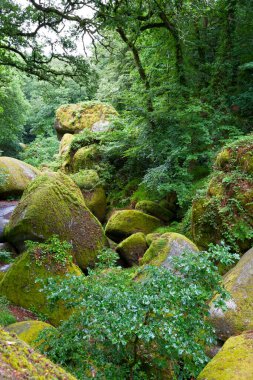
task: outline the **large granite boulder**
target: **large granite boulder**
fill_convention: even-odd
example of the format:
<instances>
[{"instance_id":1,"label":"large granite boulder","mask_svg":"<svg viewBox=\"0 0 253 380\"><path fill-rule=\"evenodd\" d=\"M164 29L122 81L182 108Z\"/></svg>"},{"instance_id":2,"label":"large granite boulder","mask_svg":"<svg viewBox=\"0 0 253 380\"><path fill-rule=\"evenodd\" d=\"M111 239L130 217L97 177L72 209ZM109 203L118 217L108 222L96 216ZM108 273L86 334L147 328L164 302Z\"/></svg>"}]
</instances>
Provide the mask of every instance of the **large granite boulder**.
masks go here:
<instances>
[{"instance_id":1,"label":"large granite boulder","mask_svg":"<svg viewBox=\"0 0 253 380\"><path fill-rule=\"evenodd\" d=\"M38 346L40 342L39 337L40 333L48 329L55 329L52 325L48 324L48 323L37 320L26 320L28 321L17 322L9 325L5 327L5 330L13 334L13 333L17 335L19 339L25 342L33 347L37 347Z\"/></svg>"},{"instance_id":2,"label":"large granite boulder","mask_svg":"<svg viewBox=\"0 0 253 380\"><path fill-rule=\"evenodd\" d=\"M123 240L134 233L141 232L145 234L151 233L153 231L157 228L161 226L161 221L154 217L139 211L135 210L123 210L119 211L116 211L110 218L106 226L105 232L108 237L115 242L119 242Z\"/></svg>"},{"instance_id":3,"label":"large granite boulder","mask_svg":"<svg viewBox=\"0 0 253 380\"><path fill-rule=\"evenodd\" d=\"M163 266L167 268L171 268L171 260L174 256L178 256L185 251L193 252L197 252L199 251L197 246L185 236L180 234L170 232L172 233L165 233L160 236L154 236L150 246L140 261L140 265L148 264L152 265Z\"/></svg>"},{"instance_id":4,"label":"large granite boulder","mask_svg":"<svg viewBox=\"0 0 253 380\"><path fill-rule=\"evenodd\" d=\"M197 378L197 380L249 380L253 379L253 332L249 331L237 336L234 336L228 339L222 348L214 358L210 361Z\"/></svg>"},{"instance_id":5,"label":"large granite boulder","mask_svg":"<svg viewBox=\"0 0 253 380\"><path fill-rule=\"evenodd\" d=\"M252 216L253 208L253 158L252 154L253 150L253 135L249 135L238 140L224 148L218 155L216 159L213 172L208 187L194 199L192 207L191 230L192 236L197 245L206 249L209 243L219 243L222 239L229 245L233 246L237 250L244 252L253 246L253 220Z\"/></svg>"},{"instance_id":6,"label":"large granite boulder","mask_svg":"<svg viewBox=\"0 0 253 380\"><path fill-rule=\"evenodd\" d=\"M53 363L48 359L34 350L28 345L20 340L13 334L7 332L0 328L0 379L7 380L49 379L66 380L76 380L76 378L57 365Z\"/></svg>"},{"instance_id":7,"label":"large granite boulder","mask_svg":"<svg viewBox=\"0 0 253 380\"><path fill-rule=\"evenodd\" d=\"M116 248L116 252L118 252L120 256L126 264L130 266L137 265L139 264L139 261L143 256L148 247L145 236L143 233L139 232L132 235L127 238L120 243Z\"/></svg>"},{"instance_id":8,"label":"large granite boulder","mask_svg":"<svg viewBox=\"0 0 253 380\"><path fill-rule=\"evenodd\" d=\"M231 298L226 302L227 306L226 312L219 308L215 308L212 304L210 311L210 317L216 329L217 334L221 340L225 340L231 336L241 333L241 332L253 329L253 248L244 254L235 267L230 270L224 277L224 286L231 296Z\"/></svg>"},{"instance_id":9,"label":"large granite boulder","mask_svg":"<svg viewBox=\"0 0 253 380\"><path fill-rule=\"evenodd\" d=\"M70 262L63 267L58 267L49 257L47 261L40 262L35 254L27 251L18 257L10 268L6 273L0 283L0 295L5 296L8 300L14 304L29 310L33 310L44 315L54 326L59 325L64 320L68 319L72 313L72 309L67 309L62 302L58 302L51 306L47 299L47 295L43 290L43 282L46 282L48 278L54 278L60 283L61 279L68 277L69 275L80 276L83 274L77 266ZM38 281L39 278L42 282Z\"/></svg>"},{"instance_id":10,"label":"large granite boulder","mask_svg":"<svg viewBox=\"0 0 253 380\"><path fill-rule=\"evenodd\" d=\"M0 180L0 199L4 199L9 196L21 195L30 182L39 174L40 174L39 170L28 164L19 160L9 157L0 157L0 174L4 176L4 178Z\"/></svg>"},{"instance_id":11,"label":"large granite boulder","mask_svg":"<svg viewBox=\"0 0 253 380\"><path fill-rule=\"evenodd\" d=\"M72 243L75 262L83 269L94 264L98 252L107 242L101 225L94 215L89 211L85 204L81 191L69 177L60 173L52 173L39 176L30 184L24 193L18 205L14 211L9 222L4 231L4 238L11 243L19 252L25 249L25 240L44 241L53 235L59 235L60 239Z\"/></svg>"},{"instance_id":12,"label":"large granite boulder","mask_svg":"<svg viewBox=\"0 0 253 380\"><path fill-rule=\"evenodd\" d=\"M107 130L110 124L110 120L112 117L117 115L117 111L110 105L104 103L94 102L82 102L82 103L63 105L56 111L56 119L55 128L59 138L62 138L63 135L67 133L74 134L79 133L85 129L89 129L95 132L98 132Z\"/></svg>"}]
</instances>

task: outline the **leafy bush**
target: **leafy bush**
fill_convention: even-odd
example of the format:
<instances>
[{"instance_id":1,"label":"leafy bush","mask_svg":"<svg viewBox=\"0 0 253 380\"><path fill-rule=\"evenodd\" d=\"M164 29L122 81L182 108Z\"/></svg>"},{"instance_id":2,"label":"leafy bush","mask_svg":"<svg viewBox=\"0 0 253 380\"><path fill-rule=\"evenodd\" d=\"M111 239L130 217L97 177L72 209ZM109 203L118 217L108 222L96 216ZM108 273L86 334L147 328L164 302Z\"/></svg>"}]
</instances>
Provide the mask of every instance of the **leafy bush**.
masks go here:
<instances>
[{"instance_id":1,"label":"leafy bush","mask_svg":"<svg viewBox=\"0 0 253 380\"><path fill-rule=\"evenodd\" d=\"M46 242L42 243L31 241L26 241L26 246L29 252L31 252L36 262L36 264L40 266L43 264L51 265L52 269L59 270L63 270L68 264L72 262L72 258L71 251L72 245L66 241L61 241L57 235L52 235Z\"/></svg>"},{"instance_id":2,"label":"leafy bush","mask_svg":"<svg viewBox=\"0 0 253 380\"><path fill-rule=\"evenodd\" d=\"M27 145L27 146L24 150L20 155L21 159L28 163L28 164L32 165L36 167L47 166L54 168L55 164L55 157L58 153L59 149L59 142L55 135L48 137L42 135L38 135L33 142Z\"/></svg>"},{"instance_id":3,"label":"leafy bush","mask_svg":"<svg viewBox=\"0 0 253 380\"><path fill-rule=\"evenodd\" d=\"M0 253L0 263L4 264L8 264L12 262L13 261L12 254L11 252L7 251L5 251L1 250Z\"/></svg>"},{"instance_id":4,"label":"leafy bush","mask_svg":"<svg viewBox=\"0 0 253 380\"><path fill-rule=\"evenodd\" d=\"M2 296L0 296L0 326L6 326L8 325L16 322L16 319L9 310L8 308L9 304L9 302L6 297Z\"/></svg>"},{"instance_id":5,"label":"leafy bush","mask_svg":"<svg viewBox=\"0 0 253 380\"><path fill-rule=\"evenodd\" d=\"M109 379L160 379L172 372L177 379L188 379L197 375L208 360L204 348L215 343L214 330L207 319L209 307L208 302L217 294L216 304L224 307L224 300L229 296L221 285L222 279L215 264L217 260L227 265L234 261L234 257L225 246L212 246L210 250L199 254L186 252L172 259L173 270L150 266L143 268L127 270L118 267L105 269L106 251L101 254L103 264L92 270L87 278L77 277L63 281L61 287L53 280L45 287L45 291L50 293L51 303L61 298L72 307L76 307L76 311L68 321L64 322L55 335L45 338L46 348L51 359L69 368L80 379L98 378ZM113 252L109 251L109 263Z\"/></svg>"}]
</instances>

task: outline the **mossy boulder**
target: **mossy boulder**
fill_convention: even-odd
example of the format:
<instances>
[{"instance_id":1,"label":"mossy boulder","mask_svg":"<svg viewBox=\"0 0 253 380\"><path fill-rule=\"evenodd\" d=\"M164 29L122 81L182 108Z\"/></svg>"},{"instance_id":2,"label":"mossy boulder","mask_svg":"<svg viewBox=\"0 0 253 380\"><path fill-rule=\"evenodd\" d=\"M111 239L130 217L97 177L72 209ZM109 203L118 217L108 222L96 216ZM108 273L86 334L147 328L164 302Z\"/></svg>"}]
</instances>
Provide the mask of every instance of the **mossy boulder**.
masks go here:
<instances>
[{"instance_id":1,"label":"mossy boulder","mask_svg":"<svg viewBox=\"0 0 253 380\"><path fill-rule=\"evenodd\" d=\"M70 164L72 173L76 173L81 170L88 169L92 169L98 164L99 158L99 151L97 146L93 144L89 146L83 147L77 150L72 159Z\"/></svg>"},{"instance_id":2,"label":"mossy boulder","mask_svg":"<svg viewBox=\"0 0 253 380\"><path fill-rule=\"evenodd\" d=\"M152 265L163 266L170 269L171 262L171 258L175 256L179 256L182 252L186 251L197 252L199 251L197 246L191 241L183 235L176 233L170 232L172 233L166 233L162 234L159 238L155 238L141 260L140 261L140 265L148 264Z\"/></svg>"},{"instance_id":3,"label":"mossy boulder","mask_svg":"<svg viewBox=\"0 0 253 380\"><path fill-rule=\"evenodd\" d=\"M76 380L76 378L57 365L52 362L44 356L35 351L27 344L19 339L14 335L0 328L0 378L4 380L28 380L26 379L35 380L51 379L64 380Z\"/></svg>"},{"instance_id":4,"label":"mossy boulder","mask_svg":"<svg viewBox=\"0 0 253 380\"><path fill-rule=\"evenodd\" d=\"M225 340L229 337L240 333L244 331L253 329L253 249L251 249L246 253L244 254L235 267L230 270L224 277L224 286L231 296L231 298L226 302L227 306L226 312L219 308L218 309L211 305L210 316L211 320L216 329L217 334L221 340Z\"/></svg>"},{"instance_id":5,"label":"mossy boulder","mask_svg":"<svg viewBox=\"0 0 253 380\"><path fill-rule=\"evenodd\" d=\"M197 378L197 380L248 380L253 379L253 332L249 331L237 336L234 336L228 339L222 348L214 358L210 361Z\"/></svg>"},{"instance_id":6,"label":"mossy boulder","mask_svg":"<svg viewBox=\"0 0 253 380\"><path fill-rule=\"evenodd\" d=\"M5 330L11 333L15 333L18 337L21 340L33 347L37 347L39 343L40 342L35 340L38 340L40 333L47 329L55 329L53 326L45 322L40 321L36 320L29 320L27 321L18 322L8 325L5 329Z\"/></svg>"},{"instance_id":7,"label":"mossy boulder","mask_svg":"<svg viewBox=\"0 0 253 380\"><path fill-rule=\"evenodd\" d=\"M88 129L97 132L103 131L107 130L110 124L110 120L113 116L117 116L117 111L110 105L104 103L94 102L82 102L82 103L63 105L56 111L56 119L55 128L59 138L61 138L65 133L75 134L80 132L85 129Z\"/></svg>"},{"instance_id":8,"label":"mossy boulder","mask_svg":"<svg viewBox=\"0 0 253 380\"><path fill-rule=\"evenodd\" d=\"M116 249L122 259L130 266L139 264L139 259L143 257L144 254L148 247L145 237L144 233L139 232L134 234L130 236L119 244Z\"/></svg>"},{"instance_id":9,"label":"mossy boulder","mask_svg":"<svg viewBox=\"0 0 253 380\"><path fill-rule=\"evenodd\" d=\"M42 291L43 287L42 283L37 281L38 278L45 282L49 278L55 278L60 282L62 278L64 278L70 275L80 276L82 273L76 265L72 263L68 263L64 268L64 269L44 263L38 263L35 256L30 252L25 252L19 256L4 276L0 284L0 294L6 297L11 302L26 309L33 309L45 315L52 325L59 325L61 321L66 320L71 314L72 310L66 308L62 302L56 303L51 307L44 291Z\"/></svg>"},{"instance_id":10,"label":"mossy boulder","mask_svg":"<svg viewBox=\"0 0 253 380\"><path fill-rule=\"evenodd\" d=\"M129 236L135 233L140 232L147 234L153 232L157 228L161 226L161 221L154 217L139 211L135 210L123 210L119 211L116 211L110 218L106 226L105 232L108 237L115 242L119 242L123 240Z\"/></svg>"},{"instance_id":11,"label":"mossy boulder","mask_svg":"<svg viewBox=\"0 0 253 380\"><path fill-rule=\"evenodd\" d=\"M97 173L95 170L83 170L70 176L80 189L83 195L86 205L89 209L101 222L104 221L106 212L107 203L105 191L101 185L101 182Z\"/></svg>"},{"instance_id":12,"label":"mossy boulder","mask_svg":"<svg viewBox=\"0 0 253 380\"><path fill-rule=\"evenodd\" d=\"M164 207L155 202L147 200L143 201L141 201L136 204L135 209L141 211L145 213L153 216L161 220L166 223L172 220L173 218L173 213Z\"/></svg>"},{"instance_id":13,"label":"mossy boulder","mask_svg":"<svg viewBox=\"0 0 253 380\"><path fill-rule=\"evenodd\" d=\"M10 157L0 157L0 174L5 175L4 181L0 185L0 198L4 199L9 196L21 195L30 182L41 172L32 166L21 161Z\"/></svg>"},{"instance_id":14,"label":"mossy boulder","mask_svg":"<svg viewBox=\"0 0 253 380\"><path fill-rule=\"evenodd\" d=\"M253 220L252 216L253 208L253 175L253 134L238 140L224 148L218 155L215 162L214 169L209 183L206 189L202 190L193 201L192 207L191 232L193 239L200 247L205 248L211 243L219 243L222 239L229 245L233 246L234 249L242 253L253 246Z\"/></svg>"},{"instance_id":15,"label":"mossy boulder","mask_svg":"<svg viewBox=\"0 0 253 380\"><path fill-rule=\"evenodd\" d=\"M72 134L67 133L65 134L64 134L61 140L59 150L59 154L61 157L65 157L68 152L71 143L74 137Z\"/></svg>"},{"instance_id":16,"label":"mossy boulder","mask_svg":"<svg viewBox=\"0 0 253 380\"><path fill-rule=\"evenodd\" d=\"M30 184L24 193L9 222L5 229L4 236L18 251L23 251L25 247L25 240L44 241L55 234L59 235L60 239L72 243L75 262L83 269L93 265L95 261L97 253L107 242L101 225L94 215L89 211L85 204L81 191L69 177L60 173L52 173L39 176Z\"/></svg>"}]
</instances>

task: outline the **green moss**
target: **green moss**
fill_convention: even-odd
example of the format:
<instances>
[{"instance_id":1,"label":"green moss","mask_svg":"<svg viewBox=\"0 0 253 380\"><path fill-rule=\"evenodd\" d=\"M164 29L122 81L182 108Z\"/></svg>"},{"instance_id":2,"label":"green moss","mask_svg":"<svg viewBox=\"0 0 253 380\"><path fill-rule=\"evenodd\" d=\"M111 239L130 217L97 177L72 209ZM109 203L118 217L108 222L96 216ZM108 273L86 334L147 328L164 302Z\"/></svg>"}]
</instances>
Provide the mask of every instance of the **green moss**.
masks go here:
<instances>
[{"instance_id":1,"label":"green moss","mask_svg":"<svg viewBox=\"0 0 253 380\"><path fill-rule=\"evenodd\" d=\"M196 245L183 235L176 233L166 233L157 238L155 238L141 260L140 261L141 265L149 264L158 266L161 265L168 267L170 266L170 259L171 257L180 255L183 251L187 251L198 252L198 249Z\"/></svg>"},{"instance_id":2,"label":"green moss","mask_svg":"<svg viewBox=\"0 0 253 380\"><path fill-rule=\"evenodd\" d=\"M79 170L87 169L91 169L95 167L96 166L99 159L99 151L97 146L95 145L91 145L87 147L83 147L77 150L77 151L74 155L70 165L74 173L81 171Z\"/></svg>"},{"instance_id":3,"label":"green moss","mask_svg":"<svg viewBox=\"0 0 253 380\"><path fill-rule=\"evenodd\" d=\"M253 248L246 253L242 257L235 267L230 270L224 277L224 286L231 296L231 298L227 303L227 310L223 311L220 309L215 309L212 305L211 312L211 319L216 329L218 335L222 340L226 339L232 335L235 335L244 331L253 329L253 275L252 277L253 269Z\"/></svg>"},{"instance_id":4,"label":"green moss","mask_svg":"<svg viewBox=\"0 0 253 380\"><path fill-rule=\"evenodd\" d=\"M253 367L252 363L253 353L253 332L247 332L247 333L237 336L229 338L222 348L215 357L211 360L200 374L196 380L247 380L253 379Z\"/></svg>"},{"instance_id":5,"label":"green moss","mask_svg":"<svg viewBox=\"0 0 253 380\"><path fill-rule=\"evenodd\" d=\"M66 133L63 137L60 143L60 146L59 153L61 157L65 157L67 154L70 148L71 143L74 137L72 134Z\"/></svg>"},{"instance_id":6,"label":"green moss","mask_svg":"<svg viewBox=\"0 0 253 380\"><path fill-rule=\"evenodd\" d=\"M100 185L100 180L98 175L95 170L83 170L79 172L70 176L80 189L82 192L86 205L93 214L101 221L103 221L105 217L107 202L105 193L104 189Z\"/></svg>"},{"instance_id":7,"label":"green moss","mask_svg":"<svg viewBox=\"0 0 253 380\"><path fill-rule=\"evenodd\" d=\"M66 277L68 274L73 275L82 275L82 274L79 268L73 264L68 264L64 272L63 270L58 271L45 265L38 265L35 259L31 253L26 252L16 259L16 260L6 273L0 284L0 294L6 297L11 302L27 309L33 309L47 316L49 321L54 325L58 325L63 320L67 319L71 315L71 310L66 308L62 302L57 303L51 308L44 292L40 291L43 287L42 283L35 281L38 279L45 281L50 277L59 278Z\"/></svg>"},{"instance_id":8,"label":"green moss","mask_svg":"<svg viewBox=\"0 0 253 380\"><path fill-rule=\"evenodd\" d=\"M100 184L100 180L98 175L96 171L94 170L82 170L74 174L70 175L71 178L77 185L81 190L92 190L99 186Z\"/></svg>"},{"instance_id":9,"label":"green moss","mask_svg":"<svg viewBox=\"0 0 253 380\"><path fill-rule=\"evenodd\" d=\"M36 380L52 379L63 380L75 380L75 378L60 367L54 364L44 356L35 351L25 343L18 339L13 335L0 328L0 373L2 378L7 379L18 379L23 380L27 379Z\"/></svg>"},{"instance_id":10,"label":"green moss","mask_svg":"<svg viewBox=\"0 0 253 380\"><path fill-rule=\"evenodd\" d=\"M122 259L130 266L139 264L139 261L143 256L148 247L145 237L144 233L139 232L134 234L130 236L119 244L116 249Z\"/></svg>"},{"instance_id":11,"label":"green moss","mask_svg":"<svg viewBox=\"0 0 253 380\"><path fill-rule=\"evenodd\" d=\"M152 201L144 200L146 201L141 201L137 203L135 209L141 211L145 213L153 216L163 221L163 222L167 222L171 221L173 217L173 213L167 209L156 203Z\"/></svg>"},{"instance_id":12,"label":"green moss","mask_svg":"<svg viewBox=\"0 0 253 380\"><path fill-rule=\"evenodd\" d=\"M56 122L55 126L57 133L61 136L67 133L78 133L85 129L93 129L96 122L105 123L110 120L111 117L118 115L115 109L111 106L107 104L92 101L94 102L85 102L81 103L64 105L59 108L56 112Z\"/></svg>"},{"instance_id":13,"label":"green moss","mask_svg":"<svg viewBox=\"0 0 253 380\"><path fill-rule=\"evenodd\" d=\"M161 226L161 222L156 218L154 217L135 210L121 210L123 211L118 211L113 214L110 218L106 226L105 232L108 237L114 241L119 242L125 238L137 232L142 232L146 234L150 233L160 226Z\"/></svg>"},{"instance_id":14,"label":"green moss","mask_svg":"<svg viewBox=\"0 0 253 380\"><path fill-rule=\"evenodd\" d=\"M16 159L9 157L0 157L0 171L6 175L5 181L0 186L0 193L2 198L9 196L22 194L25 189L31 181L33 179L40 173L37 169L30 165Z\"/></svg>"},{"instance_id":15,"label":"green moss","mask_svg":"<svg viewBox=\"0 0 253 380\"><path fill-rule=\"evenodd\" d=\"M35 342L38 339L41 332L47 329L55 329L53 326L47 323L41 321L35 320L31 320L27 321L24 321L10 324L9 326L5 328L5 330L11 333L15 333L18 337L21 340L25 342L33 347L37 347L39 345L39 341Z\"/></svg>"},{"instance_id":16,"label":"green moss","mask_svg":"<svg viewBox=\"0 0 253 380\"><path fill-rule=\"evenodd\" d=\"M83 269L94 264L95 259L98 252L107 242L101 225L88 209L85 204L82 194L80 190L69 177L59 173L50 174L39 176L32 182L24 193L5 230L5 240L9 241L20 251L24 250L24 244L25 240L44 241L54 234L59 235L61 240L65 240L72 243L74 257L78 265Z\"/></svg>"},{"instance_id":17,"label":"green moss","mask_svg":"<svg viewBox=\"0 0 253 380\"><path fill-rule=\"evenodd\" d=\"M231 157L231 150L227 148L223 150L217 155L217 157L215 161L215 165L217 169L221 170L226 169L230 161Z\"/></svg>"}]
</instances>

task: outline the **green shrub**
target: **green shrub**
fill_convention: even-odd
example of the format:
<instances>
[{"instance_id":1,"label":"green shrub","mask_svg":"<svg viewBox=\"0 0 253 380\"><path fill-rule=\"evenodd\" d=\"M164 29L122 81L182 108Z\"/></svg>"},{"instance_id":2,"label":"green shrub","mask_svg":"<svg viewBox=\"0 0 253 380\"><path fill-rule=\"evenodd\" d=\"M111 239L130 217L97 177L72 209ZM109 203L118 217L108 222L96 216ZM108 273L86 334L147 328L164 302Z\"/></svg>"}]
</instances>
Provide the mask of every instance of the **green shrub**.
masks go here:
<instances>
[{"instance_id":1,"label":"green shrub","mask_svg":"<svg viewBox=\"0 0 253 380\"><path fill-rule=\"evenodd\" d=\"M63 323L54 336L44 337L45 347L51 359L67 367L81 379L88 379L94 377L104 379L159 379L170 378L167 370L178 379L187 379L197 376L208 360L204 348L215 343L214 330L208 320L208 303L215 294L219 295L216 300L217 305L224 306L224 300L229 296L221 285L222 279L215 264L218 260L228 265L236 259L225 246L212 246L210 251L198 254L186 252L180 257L173 258L173 272L161 267L148 266L143 268L128 270L117 268L105 269L104 264L92 270L86 278L73 278L62 281L60 289L58 283L52 280L45 288L51 302L62 299L77 310L69 320ZM105 265L107 253L111 264L112 252L104 251L101 255Z\"/></svg>"},{"instance_id":2,"label":"green shrub","mask_svg":"<svg viewBox=\"0 0 253 380\"><path fill-rule=\"evenodd\" d=\"M2 296L0 296L0 326L6 326L8 325L16 322L16 319L9 310L8 308L9 304L9 302L6 297Z\"/></svg>"}]
</instances>

